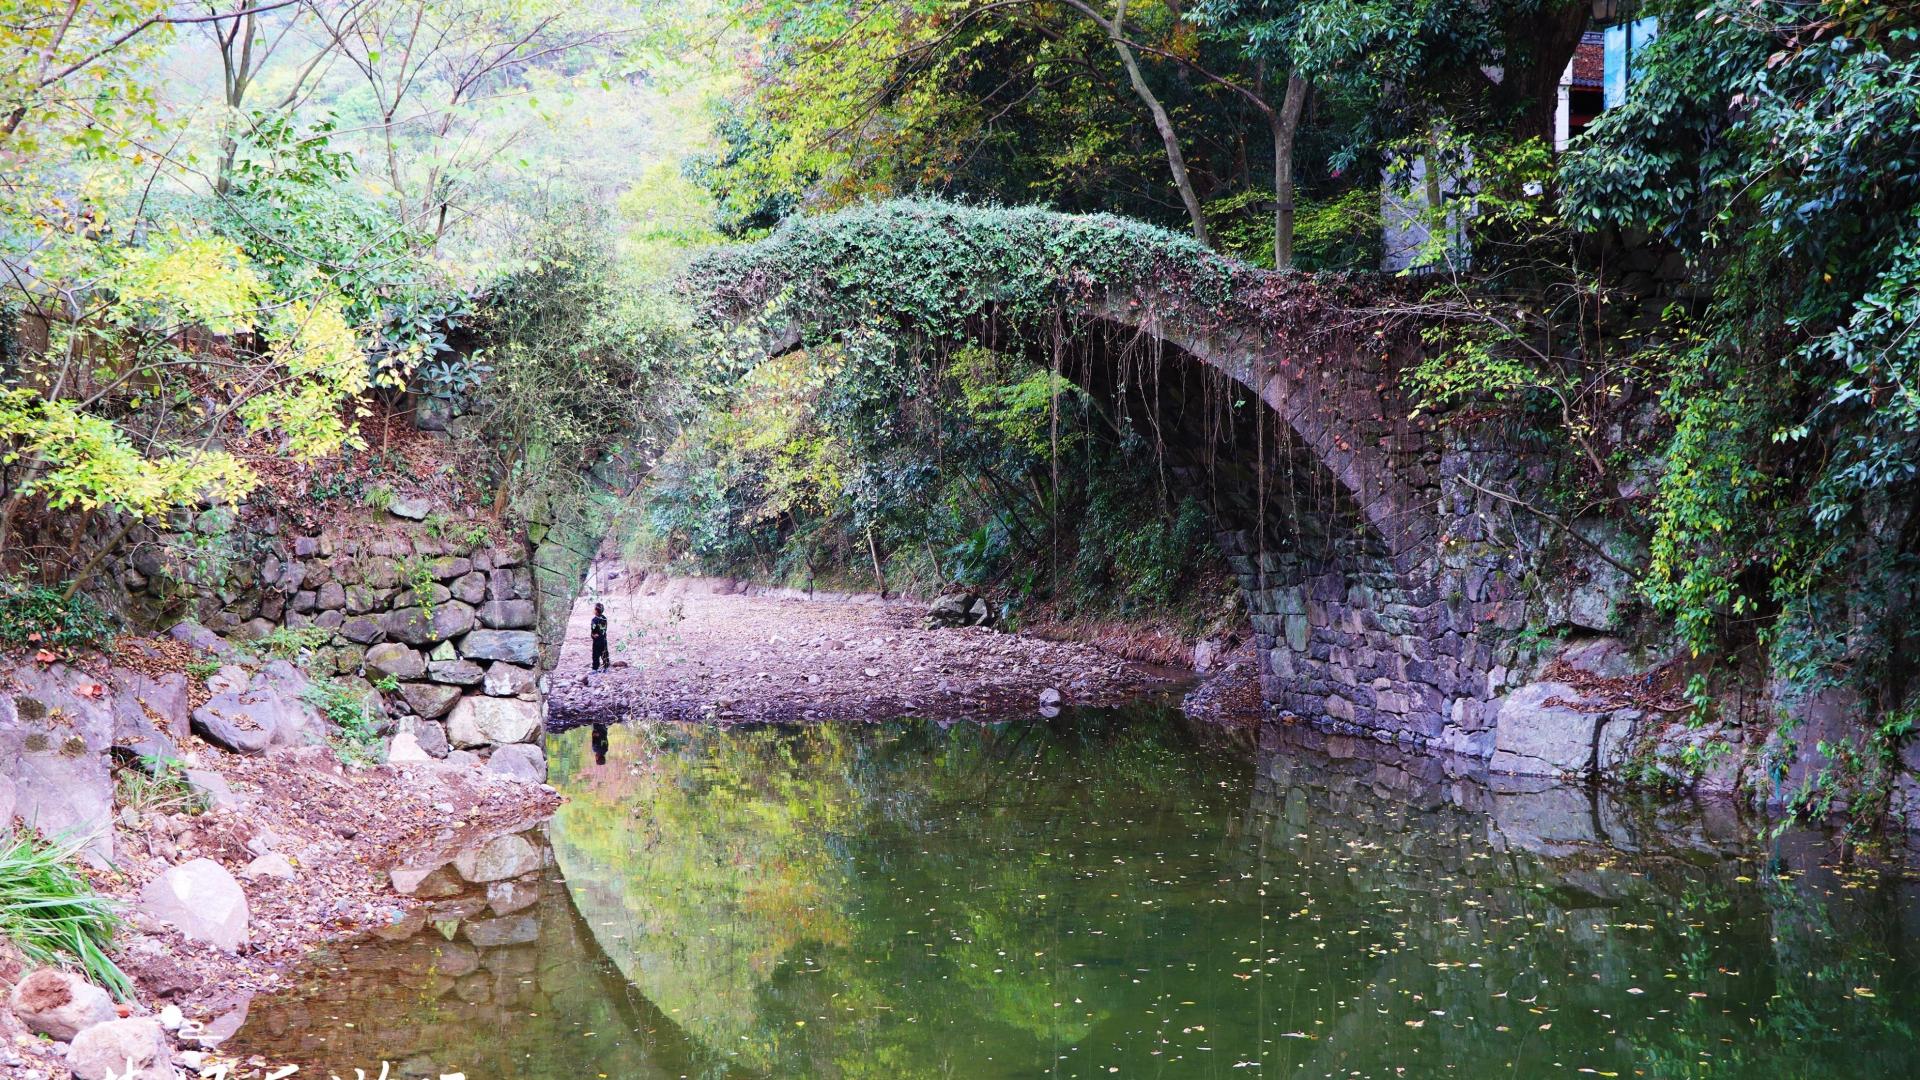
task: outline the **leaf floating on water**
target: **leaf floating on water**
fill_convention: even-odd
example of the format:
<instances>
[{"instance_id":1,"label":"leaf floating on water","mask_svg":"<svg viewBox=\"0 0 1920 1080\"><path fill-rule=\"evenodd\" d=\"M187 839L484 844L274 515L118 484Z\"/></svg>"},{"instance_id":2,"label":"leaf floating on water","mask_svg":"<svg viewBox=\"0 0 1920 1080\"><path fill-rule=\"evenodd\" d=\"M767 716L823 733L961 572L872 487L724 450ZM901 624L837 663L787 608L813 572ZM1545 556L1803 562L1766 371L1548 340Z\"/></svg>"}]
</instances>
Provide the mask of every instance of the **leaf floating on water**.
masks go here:
<instances>
[{"instance_id":1,"label":"leaf floating on water","mask_svg":"<svg viewBox=\"0 0 1920 1080\"><path fill-rule=\"evenodd\" d=\"M1869 988L1863 987L1853 987L1852 992L1856 997L1873 999L1876 995L1874 991Z\"/></svg>"}]
</instances>

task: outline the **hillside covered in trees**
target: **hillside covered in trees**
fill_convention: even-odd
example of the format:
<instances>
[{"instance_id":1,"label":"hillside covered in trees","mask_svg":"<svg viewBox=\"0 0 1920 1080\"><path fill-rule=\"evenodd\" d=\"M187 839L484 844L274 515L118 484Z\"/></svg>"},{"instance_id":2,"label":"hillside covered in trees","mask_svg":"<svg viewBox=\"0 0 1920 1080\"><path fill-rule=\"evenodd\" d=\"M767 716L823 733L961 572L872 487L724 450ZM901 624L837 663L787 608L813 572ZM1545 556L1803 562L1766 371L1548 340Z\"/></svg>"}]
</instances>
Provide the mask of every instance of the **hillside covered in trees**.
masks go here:
<instances>
[{"instance_id":1,"label":"hillside covered in trees","mask_svg":"<svg viewBox=\"0 0 1920 1080\"><path fill-rule=\"evenodd\" d=\"M435 1076L1210 1074L1231 1066L1320 1074L1907 1075L1920 891L1920 251L1920 3L1889 0L0 0L0 1073L42 1080L350 1072Z\"/></svg>"}]
</instances>

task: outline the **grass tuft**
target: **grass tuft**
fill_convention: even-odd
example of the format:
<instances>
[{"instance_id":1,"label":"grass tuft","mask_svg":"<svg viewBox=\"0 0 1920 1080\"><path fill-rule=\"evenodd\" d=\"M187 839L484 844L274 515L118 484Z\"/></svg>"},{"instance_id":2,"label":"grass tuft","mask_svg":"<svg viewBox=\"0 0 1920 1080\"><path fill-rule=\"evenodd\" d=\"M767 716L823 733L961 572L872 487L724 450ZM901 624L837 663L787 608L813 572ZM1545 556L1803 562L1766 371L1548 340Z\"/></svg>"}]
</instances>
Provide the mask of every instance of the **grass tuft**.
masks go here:
<instances>
[{"instance_id":1,"label":"grass tuft","mask_svg":"<svg viewBox=\"0 0 1920 1080\"><path fill-rule=\"evenodd\" d=\"M138 766L128 765L117 768L115 780L115 800L117 804L144 813L201 815L211 809L208 797L191 783L182 764L175 759L158 757L143 757Z\"/></svg>"},{"instance_id":2,"label":"grass tuft","mask_svg":"<svg viewBox=\"0 0 1920 1080\"><path fill-rule=\"evenodd\" d=\"M108 989L118 1000L131 1000L133 991L130 981L107 954L120 920L118 903L96 892L89 881L74 869L74 859L84 840L42 841L23 829L11 838L0 838L0 930L32 963L43 966L78 966L91 981Z\"/></svg>"}]
</instances>

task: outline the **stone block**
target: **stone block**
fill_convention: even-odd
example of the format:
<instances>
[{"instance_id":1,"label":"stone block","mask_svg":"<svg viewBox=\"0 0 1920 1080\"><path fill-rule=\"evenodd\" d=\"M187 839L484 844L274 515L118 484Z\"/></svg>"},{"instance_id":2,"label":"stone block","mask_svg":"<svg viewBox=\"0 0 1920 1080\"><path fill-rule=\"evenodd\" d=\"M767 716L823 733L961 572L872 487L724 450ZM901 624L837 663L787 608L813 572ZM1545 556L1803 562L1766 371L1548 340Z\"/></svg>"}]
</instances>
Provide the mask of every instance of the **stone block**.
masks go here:
<instances>
[{"instance_id":1,"label":"stone block","mask_svg":"<svg viewBox=\"0 0 1920 1080\"><path fill-rule=\"evenodd\" d=\"M427 570L437 582L450 582L468 574L473 570L470 559L456 556L446 555L430 559L426 565Z\"/></svg>"},{"instance_id":2,"label":"stone block","mask_svg":"<svg viewBox=\"0 0 1920 1080\"><path fill-rule=\"evenodd\" d=\"M453 686L474 686L480 684L486 675L486 669L471 661L463 659L432 660L428 666L429 677L432 681Z\"/></svg>"},{"instance_id":3,"label":"stone block","mask_svg":"<svg viewBox=\"0 0 1920 1080\"><path fill-rule=\"evenodd\" d=\"M452 710L461 697L460 686L426 682L407 682L400 687L401 696L417 717L427 720L437 719Z\"/></svg>"},{"instance_id":4,"label":"stone block","mask_svg":"<svg viewBox=\"0 0 1920 1080\"><path fill-rule=\"evenodd\" d=\"M394 609L382 618L382 627L389 638L417 645L431 644L467 633L475 624L473 608L455 601L434 605L429 616L427 609L416 606Z\"/></svg>"},{"instance_id":5,"label":"stone block","mask_svg":"<svg viewBox=\"0 0 1920 1080\"><path fill-rule=\"evenodd\" d=\"M470 632L460 643L461 654L470 660L499 661L525 666L537 665L539 657L539 643L536 633L524 630L481 629Z\"/></svg>"},{"instance_id":6,"label":"stone block","mask_svg":"<svg viewBox=\"0 0 1920 1080\"><path fill-rule=\"evenodd\" d=\"M538 871L543 866L539 850L523 836L516 834L495 837L459 853L453 861L454 867L465 880L479 884L501 881Z\"/></svg>"},{"instance_id":7,"label":"stone block","mask_svg":"<svg viewBox=\"0 0 1920 1080\"><path fill-rule=\"evenodd\" d=\"M498 746L487 759L486 770L531 783L544 783L547 777L547 764L544 753L538 745L523 743Z\"/></svg>"},{"instance_id":8,"label":"stone block","mask_svg":"<svg viewBox=\"0 0 1920 1080\"><path fill-rule=\"evenodd\" d=\"M533 693L536 687L536 676L532 669L502 662L494 662L486 671L483 683L485 693L495 696L514 697Z\"/></svg>"},{"instance_id":9,"label":"stone block","mask_svg":"<svg viewBox=\"0 0 1920 1080\"><path fill-rule=\"evenodd\" d=\"M365 654L364 663L369 677L374 680L390 676L398 680L411 680L420 678L426 671L426 664L418 651L400 642L387 642L370 647Z\"/></svg>"},{"instance_id":10,"label":"stone block","mask_svg":"<svg viewBox=\"0 0 1920 1080\"><path fill-rule=\"evenodd\" d=\"M1501 701L1496 717L1496 746L1489 766L1492 771L1517 775L1554 776L1586 773L1595 761L1595 740L1605 718L1562 705L1548 705L1549 700L1578 701L1580 694L1564 683L1542 682L1521 686Z\"/></svg>"},{"instance_id":11,"label":"stone block","mask_svg":"<svg viewBox=\"0 0 1920 1080\"><path fill-rule=\"evenodd\" d=\"M534 603L529 600L488 601L479 608L478 619L483 626L495 629L525 629L535 626L537 614Z\"/></svg>"},{"instance_id":12,"label":"stone block","mask_svg":"<svg viewBox=\"0 0 1920 1080\"><path fill-rule=\"evenodd\" d=\"M471 572L456 579L449 586L450 593L454 598L471 605L478 605L486 602L488 591L486 574L475 572Z\"/></svg>"}]
</instances>

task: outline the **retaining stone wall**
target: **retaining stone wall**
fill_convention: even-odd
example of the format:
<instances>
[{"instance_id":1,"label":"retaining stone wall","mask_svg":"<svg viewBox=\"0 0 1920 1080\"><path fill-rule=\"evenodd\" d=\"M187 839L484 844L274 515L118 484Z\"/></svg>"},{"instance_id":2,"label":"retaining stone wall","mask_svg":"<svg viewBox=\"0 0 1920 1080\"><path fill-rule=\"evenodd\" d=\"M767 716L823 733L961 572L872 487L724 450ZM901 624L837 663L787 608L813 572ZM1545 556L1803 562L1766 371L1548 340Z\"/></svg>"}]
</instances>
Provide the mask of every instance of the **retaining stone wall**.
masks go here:
<instances>
[{"instance_id":1,"label":"retaining stone wall","mask_svg":"<svg viewBox=\"0 0 1920 1080\"><path fill-rule=\"evenodd\" d=\"M308 634L306 641L283 636L300 651L299 662L314 679L335 678L368 692L390 677L398 689L382 694L391 732L411 736L417 751L437 758L462 750L491 759L497 747L538 742L544 713L534 567L522 546L469 533L464 522L436 529L406 518L364 512L315 532L299 531L273 515L241 522L226 510L211 510L136 539L117 575L135 613L157 628L190 619L231 640L255 643L283 629ZM509 771L544 774L544 763L516 750Z\"/></svg>"}]
</instances>

